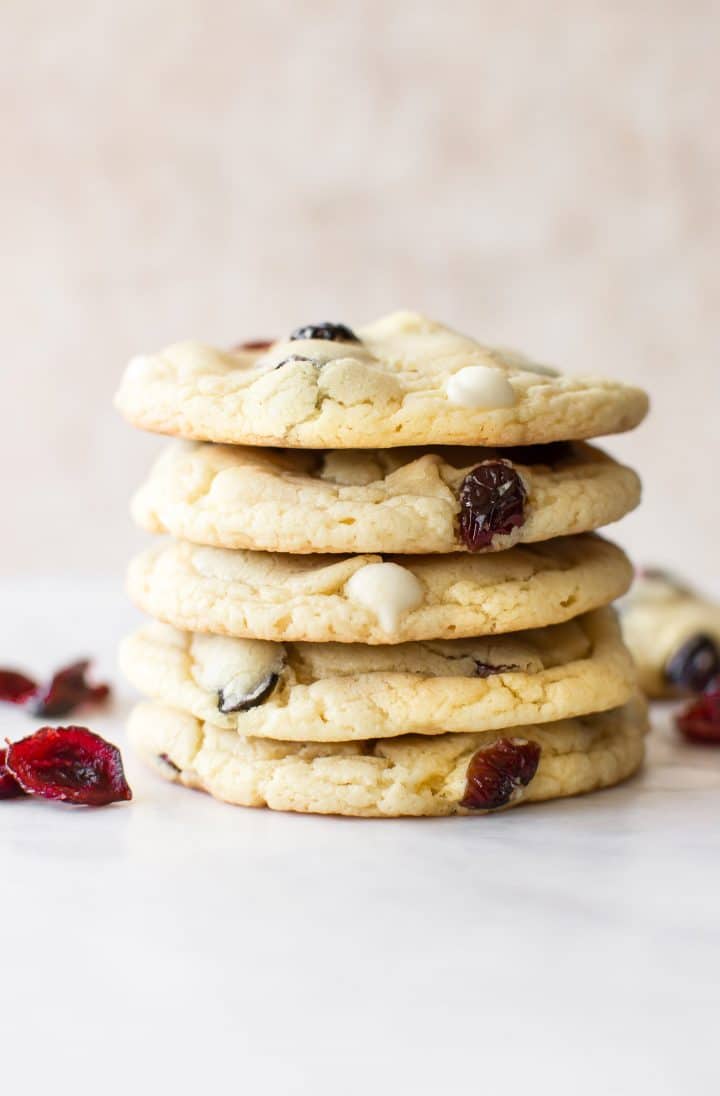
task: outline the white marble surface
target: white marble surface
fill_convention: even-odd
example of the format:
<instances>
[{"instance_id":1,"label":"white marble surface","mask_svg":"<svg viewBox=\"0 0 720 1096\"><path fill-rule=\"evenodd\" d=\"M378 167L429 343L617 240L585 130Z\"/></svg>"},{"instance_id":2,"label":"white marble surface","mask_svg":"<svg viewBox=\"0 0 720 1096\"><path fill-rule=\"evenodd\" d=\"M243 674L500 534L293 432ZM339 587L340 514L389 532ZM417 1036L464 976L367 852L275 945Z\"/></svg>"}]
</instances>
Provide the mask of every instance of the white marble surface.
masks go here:
<instances>
[{"instance_id":1,"label":"white marble surface","mask_svg":"<svg viewBox=\"0 0 720 1096\"><path fill-rule=\"evenodd\" d=\"M719 960L720 751L680 746L658 725L646 774L618 790L486 818L389 822L326 819L235 809L163 783L124 754L135 802L96 812L25 801L0 804L0 867L3 941L1 1020L5 1053L2 1089L61 1092L238 1092L280 1094L487 1092L642 1094L717 1093L719 1077L716 1052ZM42 671L77 654L93 653L113 679L115 640L134 618L117 589L38 582L31 587L1 586L0 659ZM131 698L120 685L112 713L86 721L123 745L122 722ZM33 729L25 715L2 711L3 734L14 738Z\"/></svg>"}]
</instances>

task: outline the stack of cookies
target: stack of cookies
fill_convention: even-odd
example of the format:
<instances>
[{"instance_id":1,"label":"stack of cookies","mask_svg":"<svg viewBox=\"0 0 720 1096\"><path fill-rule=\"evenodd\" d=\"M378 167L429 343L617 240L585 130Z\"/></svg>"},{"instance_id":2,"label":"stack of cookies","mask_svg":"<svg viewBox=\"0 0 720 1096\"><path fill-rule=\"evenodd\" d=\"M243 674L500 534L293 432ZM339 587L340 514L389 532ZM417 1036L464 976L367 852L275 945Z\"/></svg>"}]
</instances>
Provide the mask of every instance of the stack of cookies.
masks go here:
<instances>
[{"instance_id":1,"label":"stack of cookies","mask_svg":"<svg viewBox=\"0 0 720 1096\"><path fill-rule=\"evenodd\" d=\"M170 534L131 563L129 594L154 620L124 642L121 659L126 676L149 698L131 716L130 735L137 750L166 777L233 803L287 810L367 816L471 814L588 791L621 781L641 765L646 716L611 603L628 589L632 570L623 552L592 531L620 518L640 501L639 478L582 439L632 429L646 414L646 395L619 383L567 377L512 352L490 349L421 316L399 312L362 329L328 323L304 327L275 342L247 343L227 352L188 342L130 362L116 402L124 415L138 427L176 436L133 501L135 521L153 533Z\"/></svg>"}]
</instances>

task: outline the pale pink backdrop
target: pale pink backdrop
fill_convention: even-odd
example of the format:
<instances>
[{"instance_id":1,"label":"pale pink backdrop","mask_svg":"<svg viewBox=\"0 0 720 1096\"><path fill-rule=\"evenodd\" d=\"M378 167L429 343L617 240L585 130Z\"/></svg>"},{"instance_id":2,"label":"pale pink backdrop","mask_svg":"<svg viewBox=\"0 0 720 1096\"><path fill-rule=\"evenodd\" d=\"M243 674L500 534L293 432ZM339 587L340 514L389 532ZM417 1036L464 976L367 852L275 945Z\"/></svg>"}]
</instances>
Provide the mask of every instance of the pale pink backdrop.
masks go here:
<instances>
[{"instance_id":1,"label":"pale pink backdrop","mask_svg":"<svg viewBox=\"0 0 720 1096\"><path fill-rule=\"evenodd\" d=\"M136 539L126 516L126 499L158 445L121 424L109 401L127 356L187 335L223 343L323 318L358 323L399 306L419 309L568 369L598 371L648 385L655 401L652 419L636 435L609 443L645 473L645 507L616 533L639 557L669 563L712 585L718 559L720 244L718 5L701 0L640 2L493 0L366 0L354 3L173 0L8 0L1 6L0 109L2 113L2 421L3 515L0 566L4 572L119 572Z\"/></svg>"}]
</instances>

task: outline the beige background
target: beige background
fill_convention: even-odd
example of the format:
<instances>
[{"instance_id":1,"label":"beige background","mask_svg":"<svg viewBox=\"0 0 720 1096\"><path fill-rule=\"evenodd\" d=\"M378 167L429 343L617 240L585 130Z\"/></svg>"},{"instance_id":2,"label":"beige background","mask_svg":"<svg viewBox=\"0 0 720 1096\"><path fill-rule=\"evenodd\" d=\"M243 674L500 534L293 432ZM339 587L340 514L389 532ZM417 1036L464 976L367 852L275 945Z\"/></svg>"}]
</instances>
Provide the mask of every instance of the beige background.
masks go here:
<instances>
[{"instance_id":1,"label":"beige background","mask_svg":"<svg viewBox=\"0 0 720 1096\"><path fill-rule=\"evenodd\" d=\"M126 498L158 445L118 421L109 400L126 357L186 335L224 343L327 317L354 324L402 305L418 309L571 370L598 370L648 385L654 397L654 416L637 434L610 444L645 473L646 504L617 534L640 558L661 561L717 584L720 461L718 339L720 295L718 3L695 1L488 0L243 3L233 0L5 0L1 9L2 223L0 293L3 303L2 388L3 572L119 571L136 538L126 517Z\"/></svg>"}]
</instances>

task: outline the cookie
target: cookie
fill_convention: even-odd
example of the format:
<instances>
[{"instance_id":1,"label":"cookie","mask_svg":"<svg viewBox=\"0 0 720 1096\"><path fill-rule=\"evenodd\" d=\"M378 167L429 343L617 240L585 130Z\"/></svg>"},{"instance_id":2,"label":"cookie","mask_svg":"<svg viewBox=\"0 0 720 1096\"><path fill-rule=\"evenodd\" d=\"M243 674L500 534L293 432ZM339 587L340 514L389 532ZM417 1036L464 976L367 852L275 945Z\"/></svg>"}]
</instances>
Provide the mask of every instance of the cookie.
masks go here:
<instances>
[{"instance_id":1,"label":"cookie","mask_svg":"<svg viewBox=\"0 0 720 1096\"><path fill-rule=\"evenodd\" d=\"M642 391L614 381L568 377L517 354L488 348L420 315L400 311L354 332L340 325L326 324L303 328L267 347L247 346L226 352L193 342L173 345L158 354L134 358L127 367L115 404L131 423L144 429L204 441L307 448L380 448L418 444L520 445L599 436L624 431L638 425L647 411L647 397Z\"/></svg>"},{"instance_id":2,"label":"cookie","mask_svg":"<svg viewBox=\"0 0 720 1096\"><path fill-rule=\"evenodd\" d=\"M633 568L620 549L592 534L514 548L490 555L412 556L296 556L201 547L184 542L160 542L135 559L129 568L128 587L132 600L150 615L185 630L264 640L385 644L426 639L447 639L509 632L558 623L613 601L628 589Z\"/></svg>"},{"instance_id":3,"label":"cookie","mask_svg":"<svg viewBox=\"0 0 720 1096\"><path fill-rule=\"evenodd\" d=\"M548 722L616 707L626 702L635 689L634 666L621 640L613 610L602 609L559 625L494 638L410 643L389 647L348 644L276 643L184 632L154 621L124 641L121 650L121 667L133 685L153 699L240 735L274 738L279 740L330 742L391 737L412 733L431 735L497 730L525 722Z\"/></svg>"},{"instance_id":4,"label":"cookie","mask_svg":"<svg viewBox=\"0 0 720 1096\"><path fill-rule=\"evenodd\" d=\"M592 530L616 521L638 504L641 490L637 474L584 443L501 451L473 448L441 450L411 449L316 453L174 443L161 457L147 481L134 498L132 509L137 524L153 533L168 533L203 545L299 553L414 553L487 552Z\"/></svg>"},{"instance_id":5,"label":"cookie","mask_svg":"<svg viewBox=\"0 0 720 1096\"><path fill-rule=\"evenodd\" d=\"M327 745L241 737L178 710L155 704L140 704L131 715L128 734L137 752L167 779L205 791L232 804L281 810L369 817L471 815L531 802L575 795L615 784L632 775L642 764L647 719L644 704L636 698L622 708L585 717L538 725L515 726L502 733L444 734L432 739L407 734L391 740Z\"/></svg>"},{"instance_id":6,"label":"cookie","mask_svg":"<svg viewBox=\"0 0 720 1096\"><path fill-rule=\"evenodd\" d=\"M658 698L680 696L702 691L713 678L720 675L720 606L703 597L670 575L660 571L646 571L638 576L629 595L621 604L623 633L637 663L640 686L647 695Z\"/></svg>"}]
</instances>

